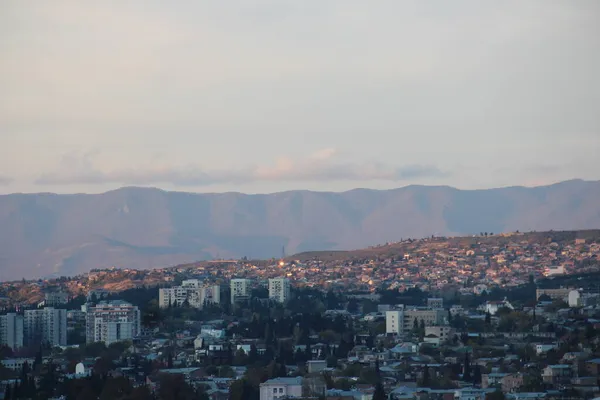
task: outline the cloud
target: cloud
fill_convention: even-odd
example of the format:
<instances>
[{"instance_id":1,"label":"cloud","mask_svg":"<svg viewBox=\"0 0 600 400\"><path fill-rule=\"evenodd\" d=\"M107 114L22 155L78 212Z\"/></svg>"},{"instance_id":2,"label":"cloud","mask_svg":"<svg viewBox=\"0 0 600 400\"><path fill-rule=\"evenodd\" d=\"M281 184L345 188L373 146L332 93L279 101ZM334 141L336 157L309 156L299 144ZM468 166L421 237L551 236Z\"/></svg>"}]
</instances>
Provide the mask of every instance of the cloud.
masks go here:
<instances>
[{"instance_id":1,"label":"cloud","mask_svg":"<svg viewBox=\"0 0 600 400\"><path fill-rule=\"evenodd\" d=\"M281 156L273 165L255 165L244 168L227 170L219 169L206 169L196 165L155 165L141 168L101 169L96 167L93 160L94 153L78 154L69 154L64 156L59 167L56 171L41 175L35 182L41 185L125 184L145 185L160 184L170 184L178 186L205 186L219 184L239 184L261 182L284 182L375 181L398 181L444 177L449 174L431 165L409 165L397 167L377 162L338 162L335 157L336 149L323 149L303 158L297 159Z\"/></svg>"},{"instance_id":2,"label":"cloud","mask_svg":"<svg viewBox=\"0 0 600 400\"><path fill-rule=\"evenodd\" d=\"M0 185L9 185L13 180L12 178L2 175L0 175Z\"/></svg>"}]
</instances>

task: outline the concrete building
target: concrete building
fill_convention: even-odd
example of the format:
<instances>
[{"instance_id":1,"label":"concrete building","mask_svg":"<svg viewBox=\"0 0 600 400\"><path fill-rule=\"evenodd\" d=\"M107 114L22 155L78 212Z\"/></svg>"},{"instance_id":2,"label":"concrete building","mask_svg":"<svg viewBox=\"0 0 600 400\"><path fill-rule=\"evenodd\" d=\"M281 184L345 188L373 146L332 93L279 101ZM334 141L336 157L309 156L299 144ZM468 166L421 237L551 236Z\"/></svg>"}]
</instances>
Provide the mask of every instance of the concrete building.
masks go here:
<instances>
[{"instance_id":1,"label":"concrete building","mask_svg":"<svg viewBox=\"0 0 600 400\"><path fill-rule=\"evenodd\" d=\"M404 310L402 309L396 310L386 311L385 316L386 314L386 334L395 334L399 335L404 333Z\"/></svg>"},{"instance_id":2,"label":"concrete building","mask_svg":"<svg viewBox=\"0 0 600 400\"><path fill-rule=\"evenodd\" d=\"M536 289L536 299L538 299L543 295L545 295L549 297L553 300L561 300L566 301L568 297L569 293L572 289L568 288L560 288L556 289Z\"/></svg>"},{"instance_id":3,"label":"concrete building","mask_svg":"<svg viewBox=\"0 0 600 400\"><path fill-rule=\"evenodd\" d=\"M441 344L452 339L455 335L455 331L452 327L445 325L440 325L436 326L425 326L425 336L434 335L439 338Z\"/></svg>"},{"instance_id":4,"label":"concrete building","mask_svg":"<svg viewBox=\"0 0 600 400\"><path fill-rule=\"evenodd\" d=\"M67 293L60 291L56 291L58 292L51 292L45 293L44 305L49 306L57 306L62 305L67 303L69 299L69 297Z\"/></svg>"},{"instance_id":5,"label":"concrete building","mask_svg":"<svg viewBox=\"0 0 600 400\"><path fill-rule=\"evenodd\" d=\"M250 299L251 295L251 281L248 279L231 279L230 283L230 287L231 305L238 301L244 301Z\"/></svg>"},{"instance_id":6,"label":"concrete building","mask_svg":"<svg viewBox=\"0 0 600 400\"><path fill-rule=\"evenodd\" d=\"M415 318L420 325L421 320L425 321L424 322L425 326L441 325L445 323L445 318L447 314L443 309L414 308L413 308L404 308L404 331L407 332L413 328Z\"/></svg>"},{"instance_id":7,"label":"concrete building","mask_svg":"<svg viewBox=\"0 0 600 400\"><path fill-rule=\"evenodd\" d=\"M103 342L107 345L119 341L130 340L139 335L141 331L140 322L140 312L138 307L124 301L119 300L105 301L100 302L95 306L88 309L86 321L86 343Z\"/></svg>"},{"instance_id":8,"label":"concrete building","mask_svg":"<svg viewBox=\"0 0 600 400\"><path fill-rule=\"evenodd\" d=\"M285 278L275 278L273 279L269 279L268 283L269 299L282 303L284 303L288 301L290 297L290 283L289 279Z\"/></svg>"},{"instance_id":9,"label":"concrete building","mask_svg":"<svg viewBox=\"0 0 600 400\"><path fill-rule=\"evenodd\" d=\"M162 308L167 308L170 306L181 306L186 303L190 306L196 308L202 308L206 302L211 303L220 304L220 285L214 285L206 286L197 280L193 279L191 280L184 280L180 286L159 289L159 306Z\"/></svg>"},{"instance_id":10,"label":"concrete building","mask_svg":"<svg viewBox=\"0 0 600 400\"><path fill-rule=\"evenodd\" d=\"M14 313L8 313L8 314L0 316L0 344L7 346L14 350L23 347L24 337L24 318L21 316Z\"/></svg>"},{"instance_id":11,"label":"concrete building","mask_svg":"<svg viewBox=\"0 0 600 400\"><path fill-rule=\"evenodd\" d=\"M24 338L26 344L37 344L44 342L52 346L67 346L67 309L56 309L52 307L47 307L41 309L25 310L24 315Z\"/></svg>"},{"instance_id":12,"label":"concrete building","mask_svg":"<svg viewBox=\"0 0 600 400\"><path fill-rule=\"evenodd\" d=\"M286 377L284 378L280 377L278 378L270 379L265 382L260 384L260 400L274 400L280 398L297 398L302 397L302 391L303 377Z\"/></svg>"},{"instance_id":13,"label":"concrete building","mask_svg":"<svg viewBox=\"0 0 600 400\"><path fill-rule=\"evenodd\" d=\"M444 308L443 303L443 298L428 298L427 301L427 307L433 309L442 309Z\"/></svg>"}]
</instances>

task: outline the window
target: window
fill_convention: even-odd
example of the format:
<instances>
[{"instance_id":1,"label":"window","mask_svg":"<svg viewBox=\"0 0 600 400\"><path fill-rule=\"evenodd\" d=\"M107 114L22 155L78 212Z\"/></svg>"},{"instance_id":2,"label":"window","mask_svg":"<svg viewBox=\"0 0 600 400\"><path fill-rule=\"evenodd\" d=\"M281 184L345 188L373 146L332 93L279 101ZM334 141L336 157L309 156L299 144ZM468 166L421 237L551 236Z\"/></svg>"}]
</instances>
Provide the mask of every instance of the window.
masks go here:
<instances>
[{"instance_id":1,"label":"window","mask_svg":"<svg viewBox=\"0 0 600 400\"><path fill-rule=\"evenodd\" d=\"M277 393L277 388L273 388L273 393Z\"/></svg>"}]
</instances>

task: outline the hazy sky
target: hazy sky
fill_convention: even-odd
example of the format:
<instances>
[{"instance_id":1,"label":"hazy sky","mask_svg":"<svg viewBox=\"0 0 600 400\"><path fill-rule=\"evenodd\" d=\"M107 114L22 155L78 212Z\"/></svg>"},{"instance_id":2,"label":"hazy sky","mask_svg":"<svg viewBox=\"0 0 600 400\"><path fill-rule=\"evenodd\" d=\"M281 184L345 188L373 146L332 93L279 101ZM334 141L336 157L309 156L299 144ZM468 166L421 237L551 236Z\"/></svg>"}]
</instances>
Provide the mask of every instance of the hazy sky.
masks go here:
<instances>
[{"instance_id":1,"label":"hazy sky","mask_svg":"<svg viewBox=\"0 0 600 400\"><path fill-rule=\"evenodd\" d=\"M98 192L126 185L142 185L189 191L219 191L268 192L291 189L342 190L357 187L387 188L415 184L444 184L465 188L544 184L572 178L600 179L600 2L596 0L461 1L268 0L248 1L37 1L0 1L0 193L25 191Z\"/></svg>"}]
</instances>

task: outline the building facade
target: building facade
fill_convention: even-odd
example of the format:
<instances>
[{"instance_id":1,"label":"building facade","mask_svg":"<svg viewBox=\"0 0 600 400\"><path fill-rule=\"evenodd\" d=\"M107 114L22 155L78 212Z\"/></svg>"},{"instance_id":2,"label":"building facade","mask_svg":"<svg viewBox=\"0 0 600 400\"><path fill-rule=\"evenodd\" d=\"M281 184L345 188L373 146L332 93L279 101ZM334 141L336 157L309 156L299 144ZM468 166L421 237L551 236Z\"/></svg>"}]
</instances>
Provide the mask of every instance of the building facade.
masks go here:
<instances>
[{"instance_id":1,"label":"building facade","mask_svg":"<svg viewBox=\"0 0 600 400\"><path fill-rule=\"evenodd\" d=\"M275 278L273 279L269 279L268 283L269 299L282 303L284 303L288 301L290 297L290 283L289 279L285 278Z\"/></svg>"},{"instance_id":2,"label":"building facade","mask_svg":"<svg viewBox=\"0 0 600 400\"><path fill-rule=\"evenodd\" d=\"M140 320L140 312L138 307L124 301L119 300L105 301L99 302L96 306L88 308L86 319L86 343L103 342L108 346L112 343L127 340L131 340L139 335L141 331Z\"/></svg>"},{"instance_id":3,"label":"building facade","mask_svg":"<svg viewBox=\"0 0 600 400\"><path fill-rule=\"evenodd\" d=\"M14 350L23 347L24 341L24 318L21 316L14 313L8 313L8 314L0 316L0 344L7 346Z\"/></svg>"},{"instance_id":4,"label":"building facade","mask_svg":"<svg viewBox=\"0 0 600 400\"><path fill-rule=\"evenodd\" d=\"M303 377L286 378L276 378L268 380L265 382L260 384L260 400L272 400L280 398L295 398L302 397L302 389Z\"/></svg>"},{"instance_id":5,"label":"building facade","mask_svg":"<svg viewBox=\"0 0 600 400\"><path fill-rule=\"evenodd\" d=\"M26 344L38 344L44 342L51 346L67 346L67 309L56 309L52 307L47 307L41 309L25 310L24 315L24 338Z\"/></svg>"},{"instance_id":6,"label":"building facade","mask_svg":"<svg viewBox=\"0 0 600 400\"><path fill-rule=\"evenodd\" d=\"M186 303L190 306L196 308L202 308L205 303L209 303L220 304L220 285L213 285L205 286L198 280L193 279L191 280L184 280L180 286L159 289L159 306L162 308L167 308L171 306L181 306Z\"/></svg>"},{"instance_id":7,"label":"building facade","mask_svg":"<svg viewBox=\"0 0 600 400\"><path fill-rule=\"evenodd\" d=\"M250 299L251 295L251 281L248 279L231 279L230 283L230 287L231 305L238 301L244 301Z\"/></svg>"},{"instance_id":8,"label":"building facade","mask_svg":"<svg viewBox=\"0 0 600 400\"><path fill-rule=\"evenodd\" d=\"M386 311L386 334L395 334L399 335L404 333L404 310L398 310Z\"/></svg>"}]
</instances>

